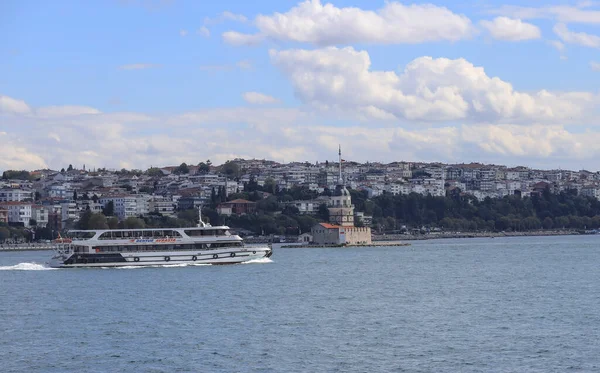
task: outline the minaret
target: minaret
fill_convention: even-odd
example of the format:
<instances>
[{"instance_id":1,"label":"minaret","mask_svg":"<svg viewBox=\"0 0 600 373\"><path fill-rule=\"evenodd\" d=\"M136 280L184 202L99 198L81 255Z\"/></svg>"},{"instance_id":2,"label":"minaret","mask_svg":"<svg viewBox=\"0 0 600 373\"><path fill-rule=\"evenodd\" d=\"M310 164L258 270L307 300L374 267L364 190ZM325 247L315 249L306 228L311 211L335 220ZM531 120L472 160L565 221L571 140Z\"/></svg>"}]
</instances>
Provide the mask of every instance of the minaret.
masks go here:
<instances>
[{"instance_id":1,"label":"minaret","mask_svg":"<svg viewBox=\"0 0 600 373\"><path fill-rule=\"evenodd\" d=\"M330 223L343 226L352 227L354 226L354 206L352 205L350 192L345 188L342 171L342 167L341 146L340 144L338 153L339 157L339 169L338 182L334 196L330 197L329 205L328 207L330 219Z\"/></svg>"},{"instance_id":2,"label":"minaret","mask_svg":"<svg viewBox=\"0 0 600 373\"><path fill-rule=\"evenodd\" d=\"M342 170L342 166L341 149L341 145L339 145L339 172L338 181L338 185L343 185Z\"/></svg>"}]
</instances>

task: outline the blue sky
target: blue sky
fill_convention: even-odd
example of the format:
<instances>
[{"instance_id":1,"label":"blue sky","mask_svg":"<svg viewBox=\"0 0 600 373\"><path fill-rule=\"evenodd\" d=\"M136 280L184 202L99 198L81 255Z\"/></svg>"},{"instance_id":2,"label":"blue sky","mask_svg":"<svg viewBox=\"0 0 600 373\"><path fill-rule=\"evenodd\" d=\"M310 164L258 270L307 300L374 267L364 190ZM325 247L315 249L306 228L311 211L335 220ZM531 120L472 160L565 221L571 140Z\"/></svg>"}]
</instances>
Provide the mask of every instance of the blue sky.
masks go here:
<instances>
[{"instance_id":1,"label":"blue sky","mask_svg":"<svg viewBox=\"0 0 600 373\"><path fill-rule=\"evenodd\" d=\"M218 163L232 157L271 158L280 161L333 159L338 142L343 144L350 158L360 161L478 161L549 168L597 168L600 140L597 128L600 98L600 4L596 2L466 2L324 1L255 1L111 0L107 1L3 1L0 6L0 145L12 155L0 160L0 168L60 168L76 159L98 166L143 168L158 164L196 163L210 157Z\"/></svg>"}]
</instances>

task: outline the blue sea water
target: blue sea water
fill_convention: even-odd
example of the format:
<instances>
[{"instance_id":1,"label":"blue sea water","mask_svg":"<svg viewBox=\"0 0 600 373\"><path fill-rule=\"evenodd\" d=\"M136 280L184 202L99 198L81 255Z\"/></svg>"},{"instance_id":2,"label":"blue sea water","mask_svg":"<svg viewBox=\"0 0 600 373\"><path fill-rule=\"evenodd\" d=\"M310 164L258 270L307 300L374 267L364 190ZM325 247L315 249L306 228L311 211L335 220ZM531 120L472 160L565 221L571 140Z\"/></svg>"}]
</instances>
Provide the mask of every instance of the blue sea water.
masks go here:
<instances>
[{"instance_id":1,"label":"blue sea water","mask_svg":"<svg viewBox=\"0 0 600 373\"><path fill-rule=\"evenodd\" d=\"M409 247L276 249L272 258L259 263L225 266L201 266L125 269L47 269L42 265L51 252L0 252L0 372L537 372L600 371L600 236L439 240L415 242Z\"/></svg>"}]
</instances>

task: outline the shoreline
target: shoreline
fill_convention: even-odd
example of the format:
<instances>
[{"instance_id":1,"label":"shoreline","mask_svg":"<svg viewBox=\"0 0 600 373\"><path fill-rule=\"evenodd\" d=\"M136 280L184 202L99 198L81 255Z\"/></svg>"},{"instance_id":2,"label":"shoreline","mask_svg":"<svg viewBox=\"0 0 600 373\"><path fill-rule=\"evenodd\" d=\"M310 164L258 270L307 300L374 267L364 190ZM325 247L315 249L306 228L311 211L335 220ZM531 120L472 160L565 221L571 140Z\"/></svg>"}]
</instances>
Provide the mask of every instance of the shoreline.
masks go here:
<instances>
[{"instance_id":1,"label":"shoreline","mask_svg":"<svg viewBox=\"0 0 600 373\"><path fill-rule=\"evenodd\" d=\"M543 231L521 232L497 232L475 233L435 234L413 235L397 235L375 236L373 238L372 244L368 245L347 245L331 244L323 245L300 243L294 243L290 242L282 244L281 248L315 248L348 247L367 247L390 246L411 246L411 243L405 241L420 241L442 239L486 238L521 237L533 237L570 236L592 235L590 234L585 234L575 231L564 231Z\"/></svg>"},{"instance_id":2,"label":"shoreline","mask_svg":"<svg viewBox=\"0 0 600 373\"><path fill-rule=\"evenodd\" d=\"M443 239L482 238L523 237L562 236L567 236L594 235L592 234L586 234L576 231L552 231L510 232L483 232L479 233L475 232L469 233L438 233L418 235L373 235L372 245L339 245L335 244L325 245L319 245L291 242L281 242L283 248L333 247L362 247L385 246L411 246L404 241L417 241ZM50 244L41 244L0 244L0 252L19 251L38 251L53 250L54 246ZM269 240L258 240L254 239L246 244L273 243Z\"/></svg>"},{"instance_id":3,"label":"shoreline","mask_svg":"<svg viewBox=\"0 0 600 373\"><path fill-rule=\"evenodd\" d=\"M0 244L0 252L15 251L40 251L53 250L55 246L48 244Z\"/></svg>"},{"instance_id":4,"label":"shoreline","mask_svg":"<svg viewBox=\"0 0 600 373\"><path fill-rule=\"evenodd\" d=\"M418 235L397 235L373 236L373 242L388 241L407 241L420 240L443 239L466 238L489 238L512 237L524 237L559 236L582 235L586 235L576 231L562 231L547 230L545 231L513 232L492 232L448 233L438 233Z\"/></svg>"}]
</instances>

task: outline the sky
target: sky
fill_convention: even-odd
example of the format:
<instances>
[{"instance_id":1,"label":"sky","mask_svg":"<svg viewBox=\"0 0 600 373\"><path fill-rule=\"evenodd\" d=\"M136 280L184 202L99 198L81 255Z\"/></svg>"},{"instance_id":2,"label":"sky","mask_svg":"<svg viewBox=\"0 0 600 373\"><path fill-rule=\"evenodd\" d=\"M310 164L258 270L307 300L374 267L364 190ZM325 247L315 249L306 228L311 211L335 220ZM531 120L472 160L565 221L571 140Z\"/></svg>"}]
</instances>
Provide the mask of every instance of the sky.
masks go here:
<instances>
[{"instance_id":1,"label":"sky","mask_svg":"<svg viewBox=\"0 0 600 373\"><path fill-rule=\"evenodd\" d=\"M469 1L410 2L369 0L277 0L233 1L155 0L57 1L8 0L0 2L0 170L78 167L138 168L197 163L210 159L215 165L237 157L275 160L281 162L335 160L339 143L347 161L478 162L549 169L600 170L600 1Z\"/></svg>"}]
</instances>

